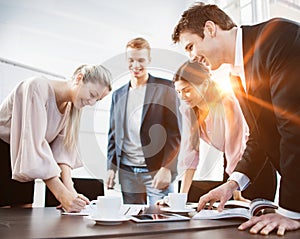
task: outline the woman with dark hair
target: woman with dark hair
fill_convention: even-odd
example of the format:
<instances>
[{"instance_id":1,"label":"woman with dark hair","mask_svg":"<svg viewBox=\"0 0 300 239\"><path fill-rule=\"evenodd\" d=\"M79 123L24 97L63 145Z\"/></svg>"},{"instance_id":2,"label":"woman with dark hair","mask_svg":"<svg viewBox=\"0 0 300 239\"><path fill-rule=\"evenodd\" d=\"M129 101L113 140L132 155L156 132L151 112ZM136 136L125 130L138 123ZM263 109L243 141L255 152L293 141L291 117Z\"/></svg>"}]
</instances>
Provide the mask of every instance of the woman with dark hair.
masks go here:
<instances>
[{"instance_id":1,"label":"woman with dark hair","mask_svg":"<svg viewBox=\"0 0 300 239\"><path fill-rule=\"evenodd\" d=\"M208 144L224 153L225 160L224 177L224 182L228 178L241 158L245 148L248 136L248 127L244 118L238 102L232 94L223 92L219 87L217 83L211 80L209 69L203 64L196 62L192 63L187 60L178 70L173 79L176 90L181 99L182 103L180 108L183 120L183 128L181 144L181 152L182 158L181 165L184 171L182 181L181 192L188 192L196 169L199 162L199 148L200 138ZM276 190L276 177L274 169L270 165L266 165L263 171L254 183L243 194L246 198L253 199L257 197L263 197L273 201ZM245 200L241 195L241 191L236 191L233 196L236 200Z\"/></svg>"}]
</instances>

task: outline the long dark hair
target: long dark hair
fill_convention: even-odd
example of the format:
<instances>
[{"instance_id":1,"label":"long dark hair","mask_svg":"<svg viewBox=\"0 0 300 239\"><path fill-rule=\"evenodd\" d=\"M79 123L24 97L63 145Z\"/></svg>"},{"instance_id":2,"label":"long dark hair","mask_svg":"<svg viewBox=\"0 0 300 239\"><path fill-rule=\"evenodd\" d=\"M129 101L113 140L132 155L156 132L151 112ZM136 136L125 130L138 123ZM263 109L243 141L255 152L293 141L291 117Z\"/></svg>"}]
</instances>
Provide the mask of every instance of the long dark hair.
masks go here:
<instances>
[{"instance_id":1,"label":"long dark hair","mask_svg":"<svg viewBox=\"0 0 300 239\"><path fill-rule=\"evenodd\" d=\"M212 80L210 76L211 76L209 69L203 64L202 63L186 61L186 62L181 65L175 74L173 78L173 82L179 81L180 80L189 82L194 86L198 86L202 84L205 80L208 80L209 84L207 91L205 95L205 99L206 103L210 104L215 103L220 101L221 97L220 90L217 84L213 81Z\"/></svg>"},{"instance_id":2,"label":"long dark hair","mask_svg":"<svg viewBox=\"0 0 300 239\"><path fill-rule=\"evenodd\" d=\"M207 105L209 110L213 108L223 108L221 91L216 83L211 79L210 74L211 76L209 69L204 65L200 63L196 62L193 63L189 61L187 61L181 65L175 74L173 78L173 82L180 81L185 81L190 83L194 87L200 86L206 79L208 82L208 87L203 99ZM195 147L199 144L199 136L200 138L199 125L201 128L207 115L202 113L196 105L189 113L190 115L188 116L190 123L190 140Z\"/></svg>"}]
</instances>

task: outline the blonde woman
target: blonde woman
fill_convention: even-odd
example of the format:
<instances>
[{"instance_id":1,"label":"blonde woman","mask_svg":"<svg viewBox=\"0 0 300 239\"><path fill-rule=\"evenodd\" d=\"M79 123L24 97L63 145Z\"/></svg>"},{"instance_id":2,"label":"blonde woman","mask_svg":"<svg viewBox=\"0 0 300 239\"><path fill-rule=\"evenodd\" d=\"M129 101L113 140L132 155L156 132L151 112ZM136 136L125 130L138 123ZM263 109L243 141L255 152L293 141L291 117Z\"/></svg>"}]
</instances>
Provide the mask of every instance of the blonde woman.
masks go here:
<instances>
[{"instance_id":1,"label":"blonde woman","mask_svg":"<svg viewBox=\"0 0 300 239\"><path fill-rule=\"evenodd\" d=\"M2 157L0 171L1 194L0 201L0 207L11 207L15 206L30 207L33 201L33 195L34 179L42 179L67 212L79 212L90 201L85 196L77 193L73 186L70 169L82 166L79 156L77 144L81 108L87 105L93 105L107 95L111 90L111 73L101 65L82 65L76 69L71 79L67 81L52 80L42 77L34 77L20 82L4 101L0 104L0 149Z\"/></svg>"}]
</instances>

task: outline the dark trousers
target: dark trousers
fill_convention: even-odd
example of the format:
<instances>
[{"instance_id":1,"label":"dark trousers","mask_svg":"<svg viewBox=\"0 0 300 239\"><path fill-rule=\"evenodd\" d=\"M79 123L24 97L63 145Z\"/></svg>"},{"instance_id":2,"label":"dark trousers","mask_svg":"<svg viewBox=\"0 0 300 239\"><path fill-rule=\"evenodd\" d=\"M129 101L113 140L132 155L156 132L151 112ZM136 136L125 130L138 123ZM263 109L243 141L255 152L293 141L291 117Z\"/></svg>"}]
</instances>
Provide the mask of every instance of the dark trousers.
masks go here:
<instances>
[{"instance_id":1,"label":"dark trousers","mask_svg":"<svg viewBox=\"0 0 300 239\"><path fill-rule=\"evenodd\" d=\"M34 185L34 181L28 182L19 182L15 180L11 179L12 175L11 165L10 150L10 145L0 139L0 152L1 156L0 163L0 192L1 190L0 197L0 207L5 206L11 205L12 206L16 206L24 204L29 204L33 203Z\"/></svg>"}]
</instances>

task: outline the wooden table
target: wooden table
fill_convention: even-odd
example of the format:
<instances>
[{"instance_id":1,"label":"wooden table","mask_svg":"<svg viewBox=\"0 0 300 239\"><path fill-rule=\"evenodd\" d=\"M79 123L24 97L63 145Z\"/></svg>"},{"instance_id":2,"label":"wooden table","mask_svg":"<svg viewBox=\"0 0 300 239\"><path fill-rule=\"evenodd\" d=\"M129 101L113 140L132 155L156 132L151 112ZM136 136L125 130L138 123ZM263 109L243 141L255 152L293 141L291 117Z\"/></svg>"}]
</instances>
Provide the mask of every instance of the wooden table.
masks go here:
<instances>
[{"instance_id":1,"label":"wooden table","mask_svg":"<svg viewBox=\"0 0 300 239\"><path fill-rule=\"evenodd\" d=\"M195 220L179 222L149 223L136 223L131 221L125 222L119 225L99 225L85 216L79 216L61 215L60 211L52 207L48 208L18 209L0 209L0 238L6 239L15 238L106 238L123 238L127 239L132 238L140 239L161 238L183 239L188 238L230 239L237 238L267 238L259 235L252 235L247 232L241 232L237 230L237 226L243 221L238 219L214 220ZM288 232L284 238L300 238L300 230L293 232ZM272 234L268 238L276 238L276 234Z\"/></svg>"}]
</instances>

